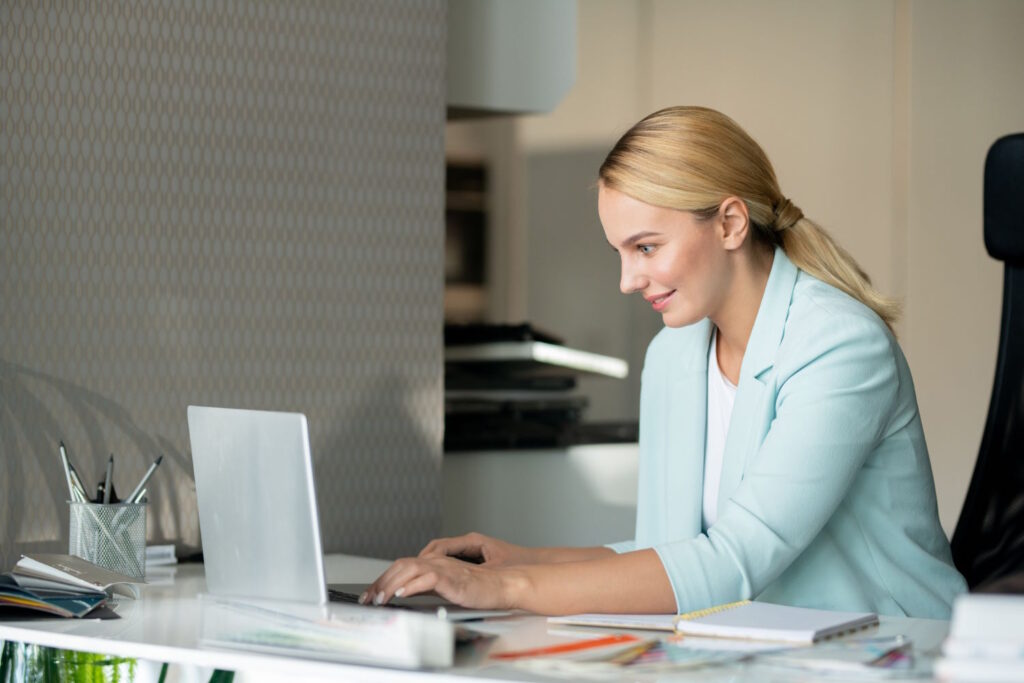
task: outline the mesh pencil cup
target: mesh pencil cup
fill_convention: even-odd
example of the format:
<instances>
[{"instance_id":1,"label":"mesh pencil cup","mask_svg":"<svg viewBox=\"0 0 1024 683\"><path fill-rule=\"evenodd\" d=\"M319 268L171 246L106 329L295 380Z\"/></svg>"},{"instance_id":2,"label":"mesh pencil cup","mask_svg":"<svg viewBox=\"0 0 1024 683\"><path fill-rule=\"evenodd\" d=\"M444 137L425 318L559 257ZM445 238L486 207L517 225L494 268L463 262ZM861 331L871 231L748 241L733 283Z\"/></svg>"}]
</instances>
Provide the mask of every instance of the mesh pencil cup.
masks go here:
<instances>
[{"instance_id":1,"label":"mesh pencil cup","mask_svg":"<svg viewBox=\"0 0 1024 683\"><path fill-rule=\"evenodd\" d=\"M83 558L95 564L138 579L145 579L146 515L146 503L124 504L107 504L70 502L70 525L69 554Z\"/></svg>"}]
</instances>

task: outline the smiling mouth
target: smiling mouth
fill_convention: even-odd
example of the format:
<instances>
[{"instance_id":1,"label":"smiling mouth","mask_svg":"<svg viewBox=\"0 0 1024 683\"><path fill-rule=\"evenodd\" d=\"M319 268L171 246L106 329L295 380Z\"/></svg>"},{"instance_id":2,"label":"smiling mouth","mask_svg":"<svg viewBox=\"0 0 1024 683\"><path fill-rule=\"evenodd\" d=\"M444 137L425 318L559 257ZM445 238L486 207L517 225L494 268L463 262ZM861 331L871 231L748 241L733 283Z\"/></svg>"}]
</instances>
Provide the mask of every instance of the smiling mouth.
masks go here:
<instances>
[{"instance_id":1,"label":"smiling mouth","mask_svg":"<svg viewBox=\"0 0 1024 683\"><path fill-rule=\"evenodd\" d=\"M671 291L657 296L649 297L645 297L646 299L656 311L662 310L675 293L676 289Z\"/></svg>"}]
</instances>

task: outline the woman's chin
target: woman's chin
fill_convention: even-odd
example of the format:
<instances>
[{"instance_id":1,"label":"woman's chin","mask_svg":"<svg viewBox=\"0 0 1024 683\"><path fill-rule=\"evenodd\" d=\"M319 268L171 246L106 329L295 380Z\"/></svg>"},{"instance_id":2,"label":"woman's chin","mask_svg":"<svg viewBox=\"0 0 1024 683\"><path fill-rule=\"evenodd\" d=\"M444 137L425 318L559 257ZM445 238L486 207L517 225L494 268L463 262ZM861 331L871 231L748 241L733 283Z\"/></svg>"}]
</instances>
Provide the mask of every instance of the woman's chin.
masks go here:
<instances>
[{"instance_id":1,"label":"woman's chin","mask_svg":"<svg viewBox=\"0 0 1024 683\"><path fill-rule=\"evenodd\" d=\"M673 328L679 328L688 326L694 324L702 320L707 316L702 316L691 312L679 311L670 311L672 310L661 313L663 321L666 327Z\"/></svg>"}]
</instances>

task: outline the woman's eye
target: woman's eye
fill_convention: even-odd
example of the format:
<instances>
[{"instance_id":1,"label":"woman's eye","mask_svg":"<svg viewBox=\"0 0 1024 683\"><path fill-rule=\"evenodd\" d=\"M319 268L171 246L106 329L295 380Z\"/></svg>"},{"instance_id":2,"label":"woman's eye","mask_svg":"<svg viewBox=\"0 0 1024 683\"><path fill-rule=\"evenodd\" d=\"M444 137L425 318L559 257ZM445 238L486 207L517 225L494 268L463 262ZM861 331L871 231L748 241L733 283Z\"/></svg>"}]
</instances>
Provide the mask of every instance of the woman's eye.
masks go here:
<instances>
[{"instance_id":1,"label":"woman's eye","mask_svg":"<svg viewBox=\"0 0 1024 683\"><path fill-rule=\"evenodd\" d=\"M655 249L655 245L638 245L638 249L642 254L647 255L653 253Z\"/></svg>"}]
</instances>

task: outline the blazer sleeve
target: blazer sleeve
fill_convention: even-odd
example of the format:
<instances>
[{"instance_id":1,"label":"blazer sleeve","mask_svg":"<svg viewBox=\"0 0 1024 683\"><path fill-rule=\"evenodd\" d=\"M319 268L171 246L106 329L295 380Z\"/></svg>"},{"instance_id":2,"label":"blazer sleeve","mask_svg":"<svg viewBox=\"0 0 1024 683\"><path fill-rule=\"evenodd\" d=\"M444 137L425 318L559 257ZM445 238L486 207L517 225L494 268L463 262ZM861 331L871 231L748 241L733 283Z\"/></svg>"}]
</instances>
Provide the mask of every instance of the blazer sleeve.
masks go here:
<instances>
[{"instance_id":1,"label":"blazer sleeve","mask_svg":"<svg viewBox=\"0 0 1024 683\"><path fill-rule=\"evenodd\" d=\"M720 507L718 520L706 533L689 539L654 546L670 579L680 612L757 596L770 583L781 574L814 539L847 494L856 475L886 433L889 414L896 401L899 379L894 341L877 320L851 315L828 317L813 329L787 330L787 335L796 342L780 345L773 372L766 373L766 400L774 400L774 418L756 451L747 454L743 478L731 497Z\"/></svg>"},{"instance_id":2,"label":"blazer sleeve","mask_svg":"<svg viewBox=\"0 0 1024 683\"><path fill-rule=\"evenodd\" d=\"M617 553L631 552L636 550L636 542L633 540L628 540L604 545Z\"/></svg>"}]
</instances>

